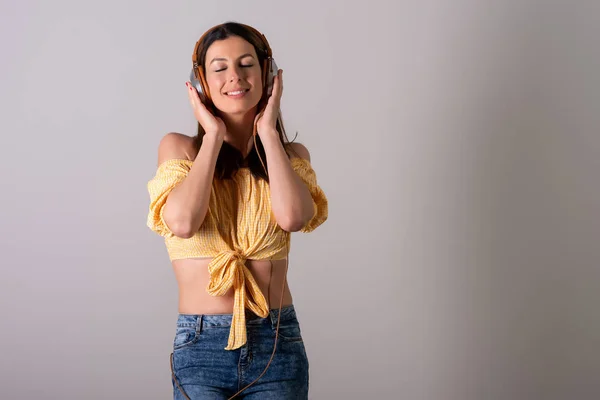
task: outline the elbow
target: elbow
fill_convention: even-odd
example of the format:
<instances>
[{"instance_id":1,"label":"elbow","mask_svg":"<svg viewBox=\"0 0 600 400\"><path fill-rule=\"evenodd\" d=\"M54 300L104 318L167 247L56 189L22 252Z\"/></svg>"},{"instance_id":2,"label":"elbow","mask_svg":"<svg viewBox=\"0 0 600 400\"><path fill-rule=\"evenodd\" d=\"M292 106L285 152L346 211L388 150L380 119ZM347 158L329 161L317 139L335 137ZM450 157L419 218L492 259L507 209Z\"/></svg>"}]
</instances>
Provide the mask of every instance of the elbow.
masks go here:
<instances>
[{"instance_id":1,"label":"elbow","mask_svg":"<svg viewBox=\"0 0 600 400\"><path fill-rule=\"evenodd\" d=\"M294 216L290 215L280 219L279 225L282 229L288 232L296 232L302 230L308 223L312 218L314 214L312 209L310 215L306 212L305 215Z\"/></svg>"},{"instance_id":2,"label":"elbow","mask_svg":"<svg viewBox=\"0 0 600 400\"><path fill-rule=\"evenodd\" d=\"M288 221L280 223L279 222L279 226L285 231L290 232L296 232L301 230L304 225L303 223L296 221Z\"/></svg>"},{"instance_id":3,"label":"elbow","mask_svg":"<svg viewBox=\"0 0 600 400\"><path fill-rule=\"evenodd\" d=\"M178 221L174 221L169 224L169 228L175 236L181 238L188 239L194 236L194 235L199 229L194 227L190 220L180 220Z\"/></svg>"},{"instance_id":4,"label":"elbow","mask_svg":"<svg viewBox=\"0 0 600 400\"><path fill-rule=\"evenodd\" d=\"M180 231L173 231L173 234L179 238L188 239L194 236L194 232L193 232L190 230L182 230Z\"/></svg>"},{"instance_id":5,"label":"elbow","mask_svg":"<svg viewBox=\"0 0 600 400\"><path fill-rule=\"evenodd\" d=\"M164 223L172 233L175 236L181 238L188 239L192 237L196 234L203 222L205 216L201 216L201 221L197 221L200 215L196 216L188 212L176 212L171 208L165 208L162 212L161 217Z\"/></svg>"},{"instance_id":6,"label":"elbow","mask_svg":"<svg viewBox=\"0 0 600 400\"><path fill-rule=\"evenodd\" d=\"M281 228L285 231L290 232L296 232L302 229L304 225L304 223L296 221L291 221L279 224Z\"/></svg>"}]
</instances>

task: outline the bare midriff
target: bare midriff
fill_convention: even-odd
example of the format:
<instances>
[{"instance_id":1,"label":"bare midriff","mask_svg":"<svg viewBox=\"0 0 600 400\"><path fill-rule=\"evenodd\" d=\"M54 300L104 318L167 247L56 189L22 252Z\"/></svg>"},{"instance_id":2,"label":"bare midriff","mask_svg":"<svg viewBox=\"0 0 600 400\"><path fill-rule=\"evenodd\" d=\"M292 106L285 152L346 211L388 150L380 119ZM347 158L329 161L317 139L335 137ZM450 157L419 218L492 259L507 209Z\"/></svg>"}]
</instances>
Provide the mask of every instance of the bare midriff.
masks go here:
<instances>
[{"instance_id":1,"label":"bare midriff","mask_svg":"<svg viewBox=\"0 0 600 400\"><path fill-rule=\"evenodd\" d=\"M179 289L179 314L232 314L234 306L234 288L230 288L223 296L211 296L206 289L210 280L208 268L211 258L193 258L187 259L173 260L172 264ZM270 309L279 309L282 292L282 285L285 279L286 259L281 260L246 260L245 264L252 274L264 296ZM283 295L283 306L291 305L293 301L286 279Z\"/></svg>"}]
</instances>

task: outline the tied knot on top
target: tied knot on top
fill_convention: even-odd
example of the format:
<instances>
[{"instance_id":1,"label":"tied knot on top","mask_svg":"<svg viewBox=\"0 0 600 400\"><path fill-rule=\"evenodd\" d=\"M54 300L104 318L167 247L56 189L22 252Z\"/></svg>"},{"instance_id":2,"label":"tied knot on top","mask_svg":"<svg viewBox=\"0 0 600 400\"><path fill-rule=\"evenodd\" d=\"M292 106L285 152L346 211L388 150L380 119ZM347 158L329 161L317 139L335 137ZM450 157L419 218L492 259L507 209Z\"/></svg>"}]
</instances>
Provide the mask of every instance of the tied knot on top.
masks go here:
<instances>
[{"instance_id":1,"label":"tied knot on top","mask_svg":"<svg viewBox=\"0 0 600 400\"><path fill-rule=\"evenodd\" d=\"M213 296L224 296L232 287L234 291L234 307L228 344L225 350L233 350L242 346L247 342L245 308L249 309L257 315L263 318L267 317L269 312L268 305L263 294L246 264L247 256L239 250L228 250L220 253L212 259L208 266L210 281L207 288L208 293Z\"/></svg>"}]
</instances>

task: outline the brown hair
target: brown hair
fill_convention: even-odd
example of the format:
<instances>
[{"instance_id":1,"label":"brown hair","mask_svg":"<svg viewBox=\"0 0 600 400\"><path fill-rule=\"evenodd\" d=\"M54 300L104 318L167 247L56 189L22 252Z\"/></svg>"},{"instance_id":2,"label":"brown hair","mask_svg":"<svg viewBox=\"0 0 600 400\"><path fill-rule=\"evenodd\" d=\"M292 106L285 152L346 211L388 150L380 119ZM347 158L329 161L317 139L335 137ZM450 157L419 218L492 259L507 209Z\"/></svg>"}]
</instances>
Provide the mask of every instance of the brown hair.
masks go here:
<instances>
[{"instance_id":1,"label":"brown hair","mask_svg":"<svg viewBox=\"0 0 600 400\"><path fill-rule=\"evenodd\" d=\"M215 166L215 176L221 179L229 179L240 167L247 167L255 177L265 179L268 183L268 176L266 172L267 164L266 155L260 137L255 135L255 144L245 160L239 150L226 142L222 144ZM234 22L227 22L214 27L203 35L203 39L198 48L198 67L204 71L207 50L213 42L233 36L238 36L252 44L258 57L260 66L264 65L267 52L264 41L254 29L242 24ZM292 148L285 132L280 111L276 126L280 140L286 152L290 150L295 153ZM194 143L197 151L199 151L205 132L199 122L197 128L197 134L194 138ZM264 110L268 100L264 92L264 81L263 83L263 96L258 104L257 115ZM207 108L215 112L214 104Z\"/></svg>"}]
</instances>

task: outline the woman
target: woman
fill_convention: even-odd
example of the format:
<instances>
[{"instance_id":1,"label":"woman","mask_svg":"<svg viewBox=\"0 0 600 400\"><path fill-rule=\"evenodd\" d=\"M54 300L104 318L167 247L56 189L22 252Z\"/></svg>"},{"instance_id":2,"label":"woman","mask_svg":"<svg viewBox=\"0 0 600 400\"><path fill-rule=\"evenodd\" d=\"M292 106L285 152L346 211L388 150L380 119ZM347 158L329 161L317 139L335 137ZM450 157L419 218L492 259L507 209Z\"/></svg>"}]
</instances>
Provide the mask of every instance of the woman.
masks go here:
<instances>
[{"instance_id":1,"label":"woman","mask_svg":"<svg viewBox=\"0 0 600 400\"><path fill-rule=\"evenodd\" d=\"M249 26L230 22L210 28L197 43L193 56L192 82L186 82L188 96L198 123L198 133L194 138L174 132L165 135L159 144L157 172L148 184L151 201L147 225L164 238L179 288L179 312L171 362L174 399L306 399L308 391L308 361L286 276L291 231L310 232L323 223L328 217L328 201L318 185L306 146L288 141L281 121L279 108L283 87L281 70L277 70L266 38Z\"/></svg>"}]
</instances>

